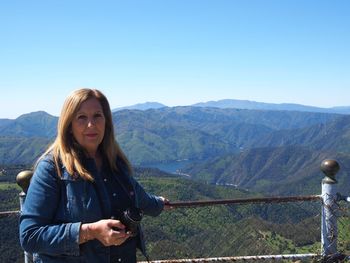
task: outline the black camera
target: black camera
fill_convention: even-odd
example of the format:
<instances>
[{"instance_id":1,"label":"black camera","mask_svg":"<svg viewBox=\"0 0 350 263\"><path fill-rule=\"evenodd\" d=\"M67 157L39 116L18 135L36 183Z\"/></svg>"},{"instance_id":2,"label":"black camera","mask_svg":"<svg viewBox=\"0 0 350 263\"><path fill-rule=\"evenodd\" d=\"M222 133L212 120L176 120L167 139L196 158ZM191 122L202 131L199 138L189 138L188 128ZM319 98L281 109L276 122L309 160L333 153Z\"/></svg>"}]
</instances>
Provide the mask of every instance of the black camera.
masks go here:
<instances>
[{"instance_id":1,"label":"black camera","mask_svg":"<svg viewBox=\"0 0 350 263\"><path fill-rule=\"evenodd\" d=\"M143 216L143 214L141 210L135 207L132 207L120 213L119 219L124 226L126 227L125 231L131 233L131 236L136 236L138 232L138 226L139 226Z\"/></svg>"}]
</instances>

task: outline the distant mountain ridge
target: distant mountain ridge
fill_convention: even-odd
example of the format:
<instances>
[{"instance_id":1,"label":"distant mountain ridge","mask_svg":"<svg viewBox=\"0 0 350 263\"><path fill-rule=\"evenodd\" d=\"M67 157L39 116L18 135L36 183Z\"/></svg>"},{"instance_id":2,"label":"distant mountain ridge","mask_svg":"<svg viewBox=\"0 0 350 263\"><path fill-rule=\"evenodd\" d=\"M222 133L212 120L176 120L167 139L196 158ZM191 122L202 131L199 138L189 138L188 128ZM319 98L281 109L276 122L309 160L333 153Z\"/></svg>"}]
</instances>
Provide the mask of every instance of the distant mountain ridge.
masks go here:
<instances>
[{"instance_id":1,"label":"distant mountain ridge","mask_svg":"<svg viewBox=\"0 0 350 263\"><path fill-rule=\"evenodd\" d=\"M147 102L143 103L139 103L134 105L122 107L115 108L111 111L114 112L127 109L130 110L144 110L153 109L157 109L165 107L167 107L166 105L156 102Z\"/></svg>"},{"instance_id":2,"label":"distant mountain ridge","mask_svg":"<svg viewBox=\"0 0 350 263\"><path fill-rule=\"evenodd\" d=\"M185 106L176 106L170 107L164 104L157 102L152 102L138 103L133 105L121 107L113 108L111 112L115 112L125 110L139 110L143 111L153 109L158 109L167 107L171 108L180 107L203 107L227 109L229 108L240 109L257 110L280 111L291 111L312 112L323 113L346 114L350 114L350 106L339 106L327 108L317 107L304 105L300 104L286 103L271 103L259 102L247 100L227 99L221 100L196 103L191 105ZM13 119L4 118L0 118L0 128L9 122L13 121ZM24 116L27 114L33 114L31 113L25 113L18 117ZM37 111L40 112L44 112L47 114L45 111Z\"/></svg>"},{"instance_id":3,"label":"distant mountain ridge","mask_svg":"<svg viewBox=\"0 0 350 263\"><path fill-rule=\"evenodd\" d=\"M223 99L223 100L203 102L190 105L197 107L206 107L229 108L249 109L262 110L294 111L315 112L333 113L344 114L350 114L350 106L346 106L326 108L310 106L300 104L288 103L279 103L281 104L273 103L268 103L245 100L227 99Z\"/></svg>"},{"instance_id":4,"label":"distant mountain ridge","mask_svg":"<svg viewBox=\"0 0 350 263\"><path fill-rule=\"evenodd\" d=\"M286 111L293 111L310 112L329 113L346 114L350 114L350 106L340 106L327 108L311 106L293 103L271 103L259 102L247 100L227 99L223 99L223 100L203 102L193 104L188 106L197 107L203 107L226 108L246 109L255 110L263 110ZM135 109L140 110L157 109L169 106L156 102L146 102L124 107L121 107L113 109L113 112L126 109Z\"/></svg>"}]
</instances>

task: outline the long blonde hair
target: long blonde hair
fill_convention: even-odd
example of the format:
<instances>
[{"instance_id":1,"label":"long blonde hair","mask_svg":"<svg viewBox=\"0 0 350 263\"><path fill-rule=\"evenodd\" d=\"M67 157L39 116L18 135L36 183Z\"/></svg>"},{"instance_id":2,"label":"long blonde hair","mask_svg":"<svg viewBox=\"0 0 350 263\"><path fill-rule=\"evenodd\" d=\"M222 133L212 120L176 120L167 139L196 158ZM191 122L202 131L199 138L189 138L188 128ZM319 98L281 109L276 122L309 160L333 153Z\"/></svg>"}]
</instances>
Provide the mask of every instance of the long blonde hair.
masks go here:
<instances>
[{"instance_id":1,"label":"long blonde hair","mask_svg":"<svg viewBox=\"0 0 350 263\"><path fill-rule=\"evenodd\" d=\"M81 177L87 180L93 181L93 177L83 166L81 162L81 155L83 151L82 147L75 140L71 132L72 122L75 115L82 103L91 98L96 98L101 104L105 118L105 133L102 141L98 149L104 159L112 172L118 172L119 170L116 163L117 159L124 162L129 173L131 173L131 165L115 139L114 132L114 127L112 117L112 113L107 99L101 91L94 89L80 89L72 92L66 99L63 105L61 113L59 118L57 130L57 137L53 143L39 159L39 160L48 154L52 154L57 170L59 176L61 176L61 170L60 168L63 164L71 176L76 172Z\"/></svg>"}]
</instances>

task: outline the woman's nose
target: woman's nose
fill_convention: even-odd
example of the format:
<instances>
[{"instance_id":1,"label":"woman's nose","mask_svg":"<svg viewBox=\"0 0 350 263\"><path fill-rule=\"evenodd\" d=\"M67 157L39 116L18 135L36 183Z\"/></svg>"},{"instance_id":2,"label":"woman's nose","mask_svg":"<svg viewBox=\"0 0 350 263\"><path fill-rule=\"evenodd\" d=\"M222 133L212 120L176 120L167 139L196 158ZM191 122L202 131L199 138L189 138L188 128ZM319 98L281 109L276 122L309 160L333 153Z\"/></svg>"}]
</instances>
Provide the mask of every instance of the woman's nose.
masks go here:
<instances>
[{"instance_id":1,"label":"woman's nose","mask_svg":"<svg viewBox=\"0 0 350 263\"><path fill-rule=\"evenodd\" d=\"M88 126L88 127L95 126L95 121L92 117L91 119L88 119L88 124L87 122Z\"/></svg>"}]
</instances>

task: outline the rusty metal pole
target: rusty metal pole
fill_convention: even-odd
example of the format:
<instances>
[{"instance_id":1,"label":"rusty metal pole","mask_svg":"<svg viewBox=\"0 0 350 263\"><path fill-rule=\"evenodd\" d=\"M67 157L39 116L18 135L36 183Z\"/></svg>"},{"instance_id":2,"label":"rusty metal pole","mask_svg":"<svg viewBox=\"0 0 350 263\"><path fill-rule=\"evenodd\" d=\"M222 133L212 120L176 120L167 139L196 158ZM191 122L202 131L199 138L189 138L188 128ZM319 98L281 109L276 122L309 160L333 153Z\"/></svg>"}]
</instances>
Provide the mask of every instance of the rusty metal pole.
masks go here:
<instances>
[{"instance_id":1,"label":"rusty metal pole","mask_svg":"<svg viewBox=\"0 0 350 263\"><path fill-rule=\"evenodd\" d=\"M321 250L322 257L328 257L332 255L337 254L337 213L336 215L337 207L337 194L336 190L337 181L335 178L336 173L338 172L340 168L338 162L334 160L326 159L321 164L321 169L325 176L322 181L322 198L323 202L322 211L321 234L321 238L322 252Z\"/></svg>"},{"instance_id":2,"label":"rusty metal pole","mask_svg":"<svg viewBox=\"0 0 350 263\"><path fill-rule=\"evenodd\" d=\"M18 185L22 188L22 192L20 192L19 196L20 208L20 212L22 211L23 203L24 205L26 195L30 182L31 178L33 174L33 171L27 170L25 171L21 171L16 177L16 181ZM29 252L24 251L24 263L33 263L33 258L32 254L28 253Z\"/></svg>"}]
</instances>

